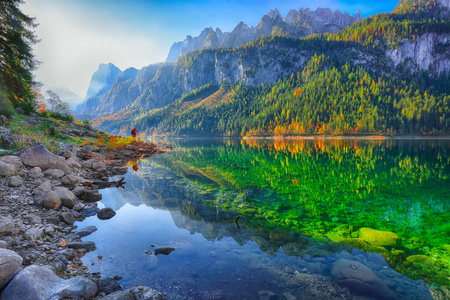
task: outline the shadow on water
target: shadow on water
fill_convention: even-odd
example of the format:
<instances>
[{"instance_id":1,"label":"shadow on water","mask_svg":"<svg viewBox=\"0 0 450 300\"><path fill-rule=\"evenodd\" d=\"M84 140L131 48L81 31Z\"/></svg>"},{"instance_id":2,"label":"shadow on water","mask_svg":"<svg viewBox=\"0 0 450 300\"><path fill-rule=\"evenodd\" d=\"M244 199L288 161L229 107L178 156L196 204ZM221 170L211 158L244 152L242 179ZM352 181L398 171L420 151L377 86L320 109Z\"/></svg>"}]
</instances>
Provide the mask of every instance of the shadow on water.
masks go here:
<instances>
[{"instance_id":1,"label":"shadow on water","mask_svg":"<svg viewBox=\"0 0 450 300\"><path fill-rule=\"evenodd\" d=\"M435 141L277 140L231 140L201 141L189 140L172 143L177 150L140 162L137 170L126 174L126 189L104 189L102 204L113 208L119 212L113 219L104 222L91 217L78 226L96 225L100 230L86 238L96 242L98 249L84 256L84 263L91 265L91 272L99 271L105 276L122 275L121 286L146 285L162 290L170 299L351 299L356 295L362 299L433 299L444 295L449 285L449 254L450 146L449 141ZM157 247L172 247L176 250L167 256L153 255Z\"/></svg>"}]
</instances>

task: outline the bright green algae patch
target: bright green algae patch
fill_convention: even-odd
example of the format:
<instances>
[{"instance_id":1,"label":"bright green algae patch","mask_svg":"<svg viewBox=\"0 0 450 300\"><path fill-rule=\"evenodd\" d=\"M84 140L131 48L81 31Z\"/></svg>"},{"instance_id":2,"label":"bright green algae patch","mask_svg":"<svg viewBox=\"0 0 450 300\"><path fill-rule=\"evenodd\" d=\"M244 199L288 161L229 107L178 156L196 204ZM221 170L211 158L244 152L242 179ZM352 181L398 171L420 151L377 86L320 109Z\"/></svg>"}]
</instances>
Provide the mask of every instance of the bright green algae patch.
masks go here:
<instances>
[{"instance_id":1,"label":"bright green algae patch","mask_svg":"<svg viewBox=\"0 0 450 300\"><path fill-rule=\"evenodd\" d=\"M205 196L205 201L208 206L239 216L243 225L267 232L284 230L298 232L324 241L328 240L349 245L365 251L381 253L394 269L415 279L421 279L429 283L449 286L450 279L450 225L450 142L441 140L425 141L401 140L375 141L340 140L276 140L272 141L250 140L233 141L228 140L214 143L209 147L181 147L172 153L156 158L157 162L195 184ZM190 207L187 214L198 217L202 214Z\"/></svg>"}]
</instances>

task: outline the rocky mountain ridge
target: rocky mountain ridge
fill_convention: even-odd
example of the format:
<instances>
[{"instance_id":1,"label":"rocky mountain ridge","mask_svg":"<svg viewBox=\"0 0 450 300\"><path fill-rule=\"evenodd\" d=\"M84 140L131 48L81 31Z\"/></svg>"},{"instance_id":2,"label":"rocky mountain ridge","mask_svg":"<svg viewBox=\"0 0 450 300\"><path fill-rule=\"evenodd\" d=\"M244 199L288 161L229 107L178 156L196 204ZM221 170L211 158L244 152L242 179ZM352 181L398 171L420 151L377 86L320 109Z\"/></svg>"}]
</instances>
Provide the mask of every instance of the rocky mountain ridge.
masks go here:
<instances>
[{"instance_id":1,"label":"rocky mountain ridge","mask_svg":"<svg viewBox=\"0 0 450 300\"><path fill-rule=\"evenodd\" d=\"M173 44L169 52L166 62L174 62L183 54L193 50L200 50L214 48L232 48L239 47L254 40L264 36L273 34L300 38L305 37L314 33L323 33L328 32L335 33L344 28L351 25L355 22L361 21L361 16L358 11L353 17L347 13L344 14L339 11L333 11L328 8L318 8L315 12L307 8L301 8L298 10L290 10L284 19L280 12L276 9L271 10L268 14L264 16L256 27L250 27L241 21L231 32L223 32L219 29L206 28L196 37L188 36L184 41L178 42Z\"/></svg>"},{"instance_id":2,"label":"rocky mountain ridge","mask_svg":"<svg viewBox=\"0 0 450 300\"><path fill-rule=\"evenodd\" d=\"M126 70L124 75L118 76L117 81L111 85L111 89L87 101L82 115L89 118L108 117L118 113L124 115L135 116L149 110L160 108L207 84L219 85L223 83L233 84L239 82L244 85L252 85L271 84L280 79L302 70L311 57L317 53L323 53L330 57L369 69L386 73L393 72L402 64L412 73L424 71L434 76L450 72L450 56L446 50L450 44L450 33L433 30L407 36L394 45L389 44L389 40L377 39L377 48L360 46L359 43L340 41L328 41L313 38L303 39L296 39L274 36L257 41L236 49L222 48L195 50L185 54L175 62L150 65L140 70ZM257 28L250 28L243 23L238 24L237 29L249 35L257 30L264 31L265 19L270 19L272 23L277 20L281 24L295 24L308 9L289 12L283 20L276 9L265 15ZM199 37L191 39L199 41L209 39L211 45L225 41L228 37L219 30L213 32L205 30ZM349 30L360 30L353 25ZM335 51L334 47L338 47L340 51ZM241 33L240 37L247 35Z\"/></svg>"}]
</instances>

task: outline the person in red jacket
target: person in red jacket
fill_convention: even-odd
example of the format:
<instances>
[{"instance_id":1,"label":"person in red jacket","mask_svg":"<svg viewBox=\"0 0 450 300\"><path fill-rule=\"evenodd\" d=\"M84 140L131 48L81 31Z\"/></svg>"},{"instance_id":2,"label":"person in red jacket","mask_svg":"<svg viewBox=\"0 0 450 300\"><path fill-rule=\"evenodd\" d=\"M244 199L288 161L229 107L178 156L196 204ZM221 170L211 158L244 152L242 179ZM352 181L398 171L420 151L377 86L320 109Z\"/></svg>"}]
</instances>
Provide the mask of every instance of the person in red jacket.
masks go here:
<instances>
[{"instance_id":1,"label":"person in red jacket","mask_svg":"<svg viewBox=\"0 0 450 300\"><path fill-rule=\"evenodd\" d=\"M133 128L131 132L132 137L136 137L137 132L136 128Z\"/></svg>"}]
</instances>

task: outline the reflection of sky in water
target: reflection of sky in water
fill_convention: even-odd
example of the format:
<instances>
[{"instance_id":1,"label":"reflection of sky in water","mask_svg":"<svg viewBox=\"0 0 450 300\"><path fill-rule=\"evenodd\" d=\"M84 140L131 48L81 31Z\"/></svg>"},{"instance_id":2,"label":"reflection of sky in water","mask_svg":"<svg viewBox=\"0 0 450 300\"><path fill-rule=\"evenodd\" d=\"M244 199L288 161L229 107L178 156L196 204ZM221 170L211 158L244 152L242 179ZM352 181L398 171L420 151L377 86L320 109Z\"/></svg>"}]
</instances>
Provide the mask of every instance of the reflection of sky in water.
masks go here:
<instances>
[{"instance_id":1,"label":"reflection of sky in water","mask_svg":"<svg viewBox=\"0 0 450 300\"><path fill-rule=\"evenodd\" d=\"M97 250L89 253L83 258L83 262L90 267L91 272L101 272L102 277L120 275L124 278L119 281L123 288L139 285L146 285L164 292L169 299L265 299L273 293L281 299L288 299L292 296L302 299L351 299L349 292L333 283L330 274L334 262L341 257L358 261L368 266L394 291L399 295L405 295L404 299L432 299L428 289L421 281L416 282L397 273L388 267L380 254L369 254L355 250L349 254L345 251L331 256L298 258L293 256L286 256L280 249L275 257L271 257L260 249L251 230L244 227L231 237L226 234L236 229L235 224L220 224L189 220L182 216L180 212L158 210L144 205L134 206L127 203L116 189L102 190L103 198L98 207L107 206L120 207L115 217L109 220L101 221L94 216L77 225L81 228L94 224L99 230L84 239L96 242ZM144 253L146 249L154 251L157 247L173 247L177 249L169 255L149 255ZM203 236L208 231L223 232L220 239L208 240ZM103 258L97 259L100 254Z\"/></svg>"}]
</instances>

